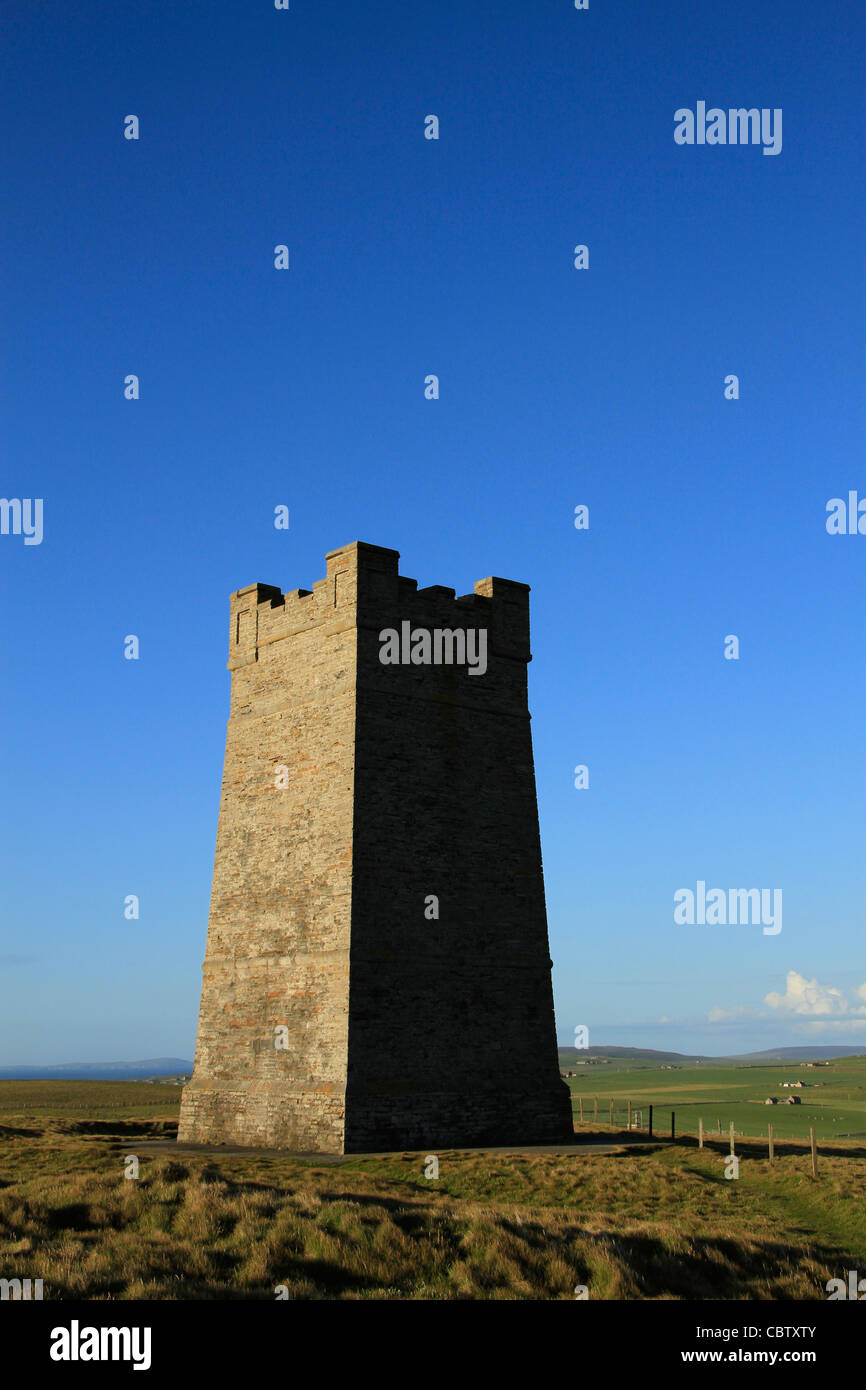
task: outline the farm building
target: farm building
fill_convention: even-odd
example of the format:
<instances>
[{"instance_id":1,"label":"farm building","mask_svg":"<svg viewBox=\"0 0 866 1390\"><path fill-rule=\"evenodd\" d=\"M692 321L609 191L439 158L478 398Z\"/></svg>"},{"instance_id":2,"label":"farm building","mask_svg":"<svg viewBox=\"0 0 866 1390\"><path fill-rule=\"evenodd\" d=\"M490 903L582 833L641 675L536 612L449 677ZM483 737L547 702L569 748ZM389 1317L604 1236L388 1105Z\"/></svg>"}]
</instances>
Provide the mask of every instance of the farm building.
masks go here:
<instances>
[{"instance_id":1,"label":"farm building","mask_svg":"<svg viewBox=\"0 0 866 1390\"><path fill-rule=\"evenodd\" d=\"M778 1099L774 1097L767 1097L764 1103L766 1105L775 1105L778 1103Z\"/></svg>"},{"instance_id":2,"label":"farm building","mask_svg":"<svg viewBox=\"0 0 866 1390\"><path fill-rule=\"evenodd\" d=\"M798 1105L802 1103L800 1097L796 1096L790 1096L785 1098L783 1102L784 1104L793 1105Z\"/></svg>"}]
</instances>

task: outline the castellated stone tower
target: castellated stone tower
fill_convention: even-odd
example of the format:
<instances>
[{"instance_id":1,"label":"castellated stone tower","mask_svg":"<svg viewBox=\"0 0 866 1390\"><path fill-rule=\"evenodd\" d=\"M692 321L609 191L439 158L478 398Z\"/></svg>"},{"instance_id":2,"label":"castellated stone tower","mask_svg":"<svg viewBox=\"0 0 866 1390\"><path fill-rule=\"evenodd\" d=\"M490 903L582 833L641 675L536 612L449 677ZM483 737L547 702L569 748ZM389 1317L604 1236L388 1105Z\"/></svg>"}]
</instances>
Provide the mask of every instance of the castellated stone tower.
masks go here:
<instances>
[{"instance_id":1,"label":"castellated stone tower","mask_svg":"<svg viewBox=\"0 0 866 1390\"><path fill-rule=\"evenodd\" d=\"M568 1090L559 1077L527 691L529 624L527 585L496 578L481 580L467 596L399 576L397 551L355 542L327 555L327 575L308 592L255 584L232 595L230 640L231 702L194 1074L183 1093L179 1140L334 1153L565 1141L573 1136ZM408 643L417 629L448 631L433 653L456 661L414 665ZM395 664L382 664L380 632L392 628L404 644ZM486 646L486 667L458 664L464 636L468 652Z\"/></svg>"}]
</instances>

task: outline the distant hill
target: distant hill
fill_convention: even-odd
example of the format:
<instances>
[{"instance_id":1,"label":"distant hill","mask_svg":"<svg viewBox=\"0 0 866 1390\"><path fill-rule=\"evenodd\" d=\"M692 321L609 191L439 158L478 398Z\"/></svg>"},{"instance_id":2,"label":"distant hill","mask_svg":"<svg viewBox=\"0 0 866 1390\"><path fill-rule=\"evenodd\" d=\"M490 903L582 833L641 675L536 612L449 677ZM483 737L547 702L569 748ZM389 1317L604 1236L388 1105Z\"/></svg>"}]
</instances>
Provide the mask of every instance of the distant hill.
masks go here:
<instances>
[{"instance_id":1,"label":"distant hill","mask_svg":"<svg viewBox=\"0 0 866 1390\"><path fill-rule=\"evenodd\" d=\"M861 1055L862 1043L842 1046L785 1047L743 1054L730 1054L719 1056L700 1054L684 1054L673 1052L615 1046L578 1049L572 1046L558 1046L558 1052L562 1063L583 1060L616 1061L631 1060L649 1065L711 1063L758 1061L826 1060Z\"/></svg>"},{"instance_id":2,"label":"distant hill","mask_svg":"<svg viewBox=\"0 0 866 1390\"><path fill-rule=\"evenodd\" d=\"M0 1080L132 1080L149 1078L155 1076L172 1076L191 1074L193 1064L185 1059L173 1058L157 1058L138 1061L115 1063L82 1063L48 1066L0 1067Z\"/></svg>"},{"instance_id":3,"label":"distant hill","mask_svg":"<svg viewBox=\"0 0 866 1390\"><path fill-rule=\"evenodd\" d=\"M740 1060L813 1060L832 1059L850 1056L864 1055L861 1050L863 1046L862 1041L858 1044L853 1043L848 1046L838 1046L792 1047L772 1049L740 1055Z\"/></svg>"},{"instance_id":4,"label":"distant hill","mask_svg":"<svg viewBox=\"0 0 866 1390\"><path fill-rule=\"evenodd\" d=\"M656 1064L663 1063L680 1063L718 1060L709 1056L694 1054L681 1054L677 1052L615 1046L580 1049L570 1046L559 1046L558 1050L560 1057L569 1060L586 1060L595 1058L609 1060L633 1060Z\"/></svg>"}]
</instances>

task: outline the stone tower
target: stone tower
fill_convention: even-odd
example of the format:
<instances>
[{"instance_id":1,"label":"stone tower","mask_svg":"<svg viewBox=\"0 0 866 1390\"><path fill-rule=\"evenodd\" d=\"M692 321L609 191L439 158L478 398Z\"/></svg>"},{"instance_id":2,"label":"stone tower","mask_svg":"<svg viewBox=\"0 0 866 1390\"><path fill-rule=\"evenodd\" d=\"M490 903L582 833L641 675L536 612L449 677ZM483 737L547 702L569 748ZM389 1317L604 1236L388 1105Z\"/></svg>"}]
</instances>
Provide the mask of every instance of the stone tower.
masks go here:
<instances>
[{"instance_id":1,"label":"stone tower","mask_svg":"<svg viewBox=\"0 0 866 1390\"><path fill-rule=\"evenodd\" d=\"M424 589L398 574L398 551L355 542L327 555L327 575L306 592L255 584L232 595L230 638L231 701L194 1073L183 1093L178 1140L334 1152L560 1142L573 1135L568 1089L559 1077L527 691L529 587L496 577L483 580L464 598L439 585Z\"/></svg>"}]
</instances>

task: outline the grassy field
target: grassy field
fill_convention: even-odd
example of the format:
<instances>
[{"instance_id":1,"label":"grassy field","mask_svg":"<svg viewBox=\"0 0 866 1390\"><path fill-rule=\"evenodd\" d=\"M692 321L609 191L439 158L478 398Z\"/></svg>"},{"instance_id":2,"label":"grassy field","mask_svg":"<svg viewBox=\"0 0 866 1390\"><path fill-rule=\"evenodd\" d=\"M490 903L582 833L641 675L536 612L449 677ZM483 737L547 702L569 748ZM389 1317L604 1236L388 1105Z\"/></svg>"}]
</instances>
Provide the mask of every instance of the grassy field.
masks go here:
<instances>
[{"instance_id":1,"label":"grassy field","mask_svg":"<svg viewBox=\"0 0 866 1390\"><path fill-rule=\"evenodd\" d=\"M739 1135L766 1136L768 1122L773 1124L775 1136L808 1139L810 1127L814 1127L818 1140L845 1137L866 1139L866 1057L850 1057L810 1071L801 1062L712 1066L705 1063L671 1071L643 1066L630 1068L618 1063L587 1067L584 1075L568 1079L577 1122L581 1097L586 1121L592 1122L594 1097L598 1099L599 1118L609 1118L609 1099L614 1099L616 1120L625 1126L628 1100L642 1113L644 1127L648 1122L648 1106L654 1106L654 1131L660 1135L670 1134L670 1112L675 1111L677 1132L697 1133L699 1117L707 1130L727 1132L732 1120ZM782 1089L779 1082L803 1080L805 1089L794 1091ZM800 1105L784 1105L781 1098L793 1094L800 1096ZM769 1095L780 1099L776 1106L763 1105ZM563 1058L563 1067L572 1066L572 1061Z\"/></svg>"},{"instance_id":2,"label":"grassy field","mask_svg":"<svg viewBox=\"0 0 866 1390\"><path fill-rule=\"evenodd\" d=\"M43 1278L46 1299L272 1299L279 1285L294 1299L572 1299L579 1284L600 1299L824 1299L826 1281L866 1265L866 1147L838 1142L821 1152L818 1182L810 1177L807 1147L784 1142L771 1169L761 1145L739 1144L740 1178L725 1180L723 1144L700 1151L690 1143L606 1154L520 1155L439 1152L440 1179L425 1179L423 1154L360 1157L329 1165L282 1155L205 1156L148 1152L148 1145L175 1133L180 1088L174 1086L89 1082L0 1082L0 1278ZM139 1156L139 1178L123 1177L130 1155ZM683 1074L660 1073L673 1085Z\"/></svg>"},{"instance_id":3,"label":"grassy field","mask_svg":"<svg viewBox=\"0 0 866 1390\"><path fill-rule=\"evenodd\" d=\"M177 1121L179 1111L181 1086L136 1082L45 1081L4 1081L0 1082L0 1123L7 1116L26 1115L82 1118L84 1112L89 1120L121 1119L125 1114Z\"/></svg>"}]
</instances>

